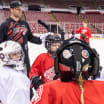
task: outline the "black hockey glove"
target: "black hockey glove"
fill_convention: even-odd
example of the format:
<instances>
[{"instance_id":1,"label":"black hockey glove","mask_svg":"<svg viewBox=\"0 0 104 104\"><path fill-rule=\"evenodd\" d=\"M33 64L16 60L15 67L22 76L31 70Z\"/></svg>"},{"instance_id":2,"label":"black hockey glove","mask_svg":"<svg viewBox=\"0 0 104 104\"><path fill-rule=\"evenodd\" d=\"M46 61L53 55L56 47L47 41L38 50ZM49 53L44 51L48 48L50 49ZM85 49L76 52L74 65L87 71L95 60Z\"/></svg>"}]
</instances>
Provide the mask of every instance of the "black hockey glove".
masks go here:
<instances>
[{"instance_id":1,"label":"black hockey glove","mask_svg":"<svg viewBox=\"0 0 104 104\"><path fill-rule=\"evenodd\" d=\"M85 41L86 38L84 34L81 34L81 36Z\"/></svg>"},{"instance_id":2,"label":"black hockey glove","mask_svg":"<svg viewBox=\"0 0 104 104\"><path fill-rule=\"evenodd\" d=\"M38 77L40 76L34 76L33 78L32 76L31 82L32 80L32 84L36 90L39 86L39 85L44 84L44 81L40 78Z\"/></svg>"}]
</instances>

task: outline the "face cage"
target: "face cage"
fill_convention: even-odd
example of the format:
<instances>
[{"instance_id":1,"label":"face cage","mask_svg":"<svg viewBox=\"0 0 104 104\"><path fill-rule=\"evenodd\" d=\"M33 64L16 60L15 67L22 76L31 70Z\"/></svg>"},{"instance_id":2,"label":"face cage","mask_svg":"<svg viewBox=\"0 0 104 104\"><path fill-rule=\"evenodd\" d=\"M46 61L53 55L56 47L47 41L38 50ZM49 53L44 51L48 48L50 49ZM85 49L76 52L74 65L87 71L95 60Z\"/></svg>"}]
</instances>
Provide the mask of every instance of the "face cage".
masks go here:
<instances>
[{"instance_id":1,"label":"face cage","mask_svg":"<svg viewBox=\"0 0 104 104\"><path fill-rule=\"evenodd\" d=\"M22 61L24 62L24 55L22 51L19 51L15 53L6 54L4 55L4 59L2 59L2 64L5 65L14 65L14 66L18 65L19 62ZM12 54L15 56L17 54L19 54L19 59L18 57L15 61L12 57L13 57Z\"/></svg>"}]
</instances>

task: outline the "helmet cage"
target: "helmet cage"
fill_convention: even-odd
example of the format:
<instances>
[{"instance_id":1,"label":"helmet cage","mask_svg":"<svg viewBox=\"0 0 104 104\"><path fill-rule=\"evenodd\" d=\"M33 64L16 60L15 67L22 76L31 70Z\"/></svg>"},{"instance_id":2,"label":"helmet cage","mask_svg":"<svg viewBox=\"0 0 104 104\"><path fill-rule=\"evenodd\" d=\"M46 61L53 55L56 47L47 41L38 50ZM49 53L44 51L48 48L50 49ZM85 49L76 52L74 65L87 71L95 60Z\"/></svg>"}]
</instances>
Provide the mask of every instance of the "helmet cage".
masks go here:
<instances>
[{"instance_id":1,"label":"helmet cage","mask_svg":"<svg viewBox=\"0 0 104 104\"><path fill-rule=\"evenodd\" d=\"M55 53L51 51L51 45L54 43L60 43L61 45L61 38L57 35L48 35L45 40L45 48L51 53Z\"/></svg>"},{"instance_id":2,"label":"helmet cage","mask_svg":"<svg viewBox=\"0 0 104 104\"><path fill-rule=\"evenodd\" d=\"M24 53L22 49L22 48L19 43L12 41L7 41L0 44L0 64L3 66L11 66L15 68L16 70L24 70ZM16 57L17 53L19 54L19 58L18 56L17 59L15 57L15 61L12 57L13 53ZM20 65L22 67L19 69Z\"/></svg>"}]
</instances>

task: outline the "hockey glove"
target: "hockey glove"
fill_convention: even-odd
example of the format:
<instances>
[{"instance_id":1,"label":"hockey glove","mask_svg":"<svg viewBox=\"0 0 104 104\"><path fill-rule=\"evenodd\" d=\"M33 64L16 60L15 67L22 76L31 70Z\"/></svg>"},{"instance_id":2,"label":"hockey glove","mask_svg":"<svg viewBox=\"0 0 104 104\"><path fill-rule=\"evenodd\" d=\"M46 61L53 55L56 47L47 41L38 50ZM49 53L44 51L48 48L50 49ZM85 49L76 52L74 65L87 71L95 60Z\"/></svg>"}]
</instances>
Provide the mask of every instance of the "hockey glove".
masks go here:
<instances>
[{"instance_id":1,"label":"hockey glove","mask_svg":"<svg viewBox=\"0 0 104 104\"><path fill-rule=\"evenodd\" d=\"M81 36L85 41L86 38L84 34L81 34Z\"/></svg>"},{"instance_id":2,"label":"hockey glove","mask_svg":"<svg viewBox=\"0 0 104 104\"><path fill-rule=\"evenodd\" d=\"M44 84L44 81L40 78L38 77L40 76L34 76L33 78L32 76L31 82L32 80L32 84L36 90L39 86L39 85Z\"/></svg>"}]
</instances>

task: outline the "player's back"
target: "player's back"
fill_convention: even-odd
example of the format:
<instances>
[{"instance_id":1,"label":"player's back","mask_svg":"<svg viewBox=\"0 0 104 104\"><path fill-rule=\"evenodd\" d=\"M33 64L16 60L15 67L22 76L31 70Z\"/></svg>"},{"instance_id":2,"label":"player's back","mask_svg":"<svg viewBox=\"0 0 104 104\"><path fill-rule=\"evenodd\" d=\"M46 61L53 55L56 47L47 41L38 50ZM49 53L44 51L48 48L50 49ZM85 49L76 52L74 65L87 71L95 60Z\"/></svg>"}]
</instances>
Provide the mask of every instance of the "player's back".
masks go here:
<instances>
[{"instance_id":1,"label":"player's back","mask_svg":"<svg viewBox=\"0 0 104 104\"><path fill-rule=\"evenodd\" d=\"M62 102L60 103L59 104L69 104L67 103L74 104L81 104L80 98L81 96L81 91L77 83L75 82L65 82L57 81L55 82L57 83L52 85L51 83L50 89L52 90L48 90L52 92L57 99L55 100L59 100L58 99ZM84 82L84 100L85 104L104 104L104 82L102 81L90 80L90 81L88 80ZM52 103L54 104L58 104L59 103Z\"/></svg>"},{"instance_id":2,"label":"player's back","mask_svg":"<svg viewBox=\"0 0 104 104\"><path fill-rule=\"evenodd\" d=\"M55 80L57 81L53 81L42 86L44 87L40 89L42 89L41 91L42 93L39 103L35 103L38 104L81 104L81 91L77 83L73 81L71 82L62 82L59 80ZM104 104L104 83L103 81L99 81L93 80L95 81L91 80L87 80L89 81L85 81L84 84L84 100L85 104ZM39 91L38 92L39 94Z\"/></svg>"}]
</instances>

